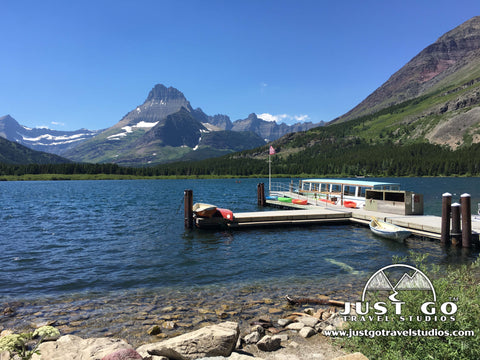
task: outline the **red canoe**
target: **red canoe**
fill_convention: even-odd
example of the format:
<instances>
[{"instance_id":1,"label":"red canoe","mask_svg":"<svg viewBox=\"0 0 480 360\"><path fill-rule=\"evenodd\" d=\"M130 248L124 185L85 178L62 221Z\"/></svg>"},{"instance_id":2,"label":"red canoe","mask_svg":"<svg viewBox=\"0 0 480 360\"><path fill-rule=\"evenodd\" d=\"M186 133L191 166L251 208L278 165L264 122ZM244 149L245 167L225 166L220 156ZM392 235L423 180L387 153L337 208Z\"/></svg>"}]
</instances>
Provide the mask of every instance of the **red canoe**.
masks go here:
<instances>
[{"instance_id":1,"label":"red canoe","mask_svg":"<svg viewBox=\"0 0 480 360\"><path fill-rule=\"evenodd\" d=\"M233 221L233 212L230 210L221 208L217 208L217 210L221 215L224 219L231 221Z\"/></svg>"}]
</instances>

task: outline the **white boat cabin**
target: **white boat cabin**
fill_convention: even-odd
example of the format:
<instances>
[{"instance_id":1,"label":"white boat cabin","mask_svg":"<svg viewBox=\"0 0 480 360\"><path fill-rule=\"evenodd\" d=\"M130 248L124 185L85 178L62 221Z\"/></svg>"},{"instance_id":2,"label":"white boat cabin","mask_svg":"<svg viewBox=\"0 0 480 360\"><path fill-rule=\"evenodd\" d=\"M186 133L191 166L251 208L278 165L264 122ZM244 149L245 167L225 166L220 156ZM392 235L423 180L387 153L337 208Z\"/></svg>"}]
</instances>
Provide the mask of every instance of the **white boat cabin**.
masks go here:
<instances>
[{"instance_id":1,"label":"white boat cabin","mask_svg":"<svg viewBox=\"0 0 480 360\"><path fill-rule=\"evenodd\" d=\"M300 185L299 189L300 193L308 197L308 196L313 194L316 197L335 201L340 200L343 205L344 200L350 200L359 202L359 206L364 205L366 190L387 190L396 191L400 190L400 184L396 183L381 182L375 181L368 181L352 179L306 179L300 181Z\"/></svg>"}]
</instances>

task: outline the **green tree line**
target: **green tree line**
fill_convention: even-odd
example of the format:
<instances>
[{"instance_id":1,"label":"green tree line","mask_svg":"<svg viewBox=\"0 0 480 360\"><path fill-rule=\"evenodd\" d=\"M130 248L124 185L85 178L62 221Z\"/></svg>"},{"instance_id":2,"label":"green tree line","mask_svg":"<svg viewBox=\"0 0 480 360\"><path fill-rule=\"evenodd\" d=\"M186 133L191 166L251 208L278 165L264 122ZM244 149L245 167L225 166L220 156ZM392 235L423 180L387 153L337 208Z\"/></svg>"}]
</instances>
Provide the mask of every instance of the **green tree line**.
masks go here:
<instances>
[{"instance_id":1,"label":"green tree line","mask_svg":"<svg viewBox=\"0 0 480 360\"><path fill-rule=\"evenodd\" d=\"M272 173L294 175L305 174L351 176L362 175L383 176L480 176L480 144L460 148L454 151L446 147L427 143L417 143L400 145L389 142L374 144L355 138L345 138L340 140L322 141L301 151L285 156L280 153L272 156ZM60 164L38 164L18 165L0 164L0 175L10 175L19 176L29 174L62 174L66 175L87 174L128 175L146 177L165 176L264 176L268 174L268 159L255 157L247 152L192 162L180 162L149 167L123 167L112 163L100 164L74 163Z\"/></svg>"}]
</instances>

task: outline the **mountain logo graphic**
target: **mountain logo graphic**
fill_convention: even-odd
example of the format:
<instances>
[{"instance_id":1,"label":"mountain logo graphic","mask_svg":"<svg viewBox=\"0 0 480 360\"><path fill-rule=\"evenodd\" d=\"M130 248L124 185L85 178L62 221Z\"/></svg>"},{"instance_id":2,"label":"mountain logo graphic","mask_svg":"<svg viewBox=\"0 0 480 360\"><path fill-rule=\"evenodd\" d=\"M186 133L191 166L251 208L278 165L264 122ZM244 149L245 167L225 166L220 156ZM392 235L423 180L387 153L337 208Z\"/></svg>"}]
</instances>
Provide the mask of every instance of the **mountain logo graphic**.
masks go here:
<instances>
[{"instance_id":1,"label":"mountain logo graphic","mask_svg":"<svg viewBox=\"0 0 480 360\"><path fill-rule=\"evenodd\" d=\"M413 266L402 264L394 264L392 265L386 266L380 269L371 276L364 287L362 295L362 302L366 301L366 295L368 291L386 291L393 292L393 294L389 296L390 301L395 302L399 301L396 297L399 291L424 291L431 292L433 301L436 302L436 295L434 287L428 277L421 271ZM394 286L386 272L392 270L401 271L404 273Z\"/></svg>"}]
</instances>

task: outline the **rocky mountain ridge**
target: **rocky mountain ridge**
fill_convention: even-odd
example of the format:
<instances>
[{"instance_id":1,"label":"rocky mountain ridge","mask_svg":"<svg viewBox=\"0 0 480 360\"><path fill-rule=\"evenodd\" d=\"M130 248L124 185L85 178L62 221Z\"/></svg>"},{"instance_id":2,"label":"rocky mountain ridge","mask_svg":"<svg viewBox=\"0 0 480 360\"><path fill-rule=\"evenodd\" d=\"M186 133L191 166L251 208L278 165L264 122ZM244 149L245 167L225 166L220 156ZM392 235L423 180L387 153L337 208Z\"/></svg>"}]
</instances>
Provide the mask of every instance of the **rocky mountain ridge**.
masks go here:
<instances>
[{"instance_id":1,"label":"rocky mountain ridge","mask_svg":"<svg viewBox=\"0 0 480 360\"><path fill-rule=\"evenodd\" d=\"M240 120L232 123L228 116L219 114L212 116L207 115L199 108L194 109L183 93L174 88L158 84L149 93L144 103L128 113L116 124L102 132L95 137L66 152L65 156L76 161L97 162L113 162L124 165L136 165L153 164L188 159L201 159L209 157L222 155L229 152L243 150L263 145L272 137L277 138L289 132L314 126L310 123L297 127L268 122L251 115L243 124ZM218 131L222 131L222 137L210 135ZM225 138L232 140L232 146L225 142Z\"/></svg>"},{"instance_id":2,"label":"rocky mountain ridge","mask_svg":"<svg viewBox=\"0 0 480 360\"><path fill-rule=\"evenodd\" d=\"M94 131L86 129L81 129L74 131L63 131L53 130L46 128L30 128L21 125L13 118L9 115L0 117L0 137L20 144L34 150L46 152L59 155L63 153L69 149L73 148L78 144L97 135L103 130Z\"/></svg>"},{"instance_id":3,"label":"rocky mountain ridge","mask_svg":"<svg viewBox=\"0 0 480 360\"><path fill-rule=\"evenodd\" d=\"M17 165L36 164L56 164L69 163L69 160L54 154L33 150L16 142L10 141L0 136L0 164L13 164Z\"/></svg>"},{"instance_id":4,"label":"rocky mountain ridge","mask_svg":"<svg viewBox=\"0 0 480 360\"><path fill-rule=\"evenodd\" d=\"M409 100L445 89L449 91L451 87L455 88L467 84L474 79L480 77L480 15L470 19L442 36L435 42L427 47L414 57L404 66L390 77L387 81L353 109L342 116L332 121L332 123L346 121L376 112L380 110Z\"/></svg>"},{"instance_id":5,"label":"rocky mountain ridge","mask_svg":"<svg viewBox=\"0 0 480 360\"><path fill-rule=\"evenodd\" d=\"M224 154L229 152L243 150L259 146L293 131L302 131L321 124L305 123L292 125L280 124L263 120L252 114L246 119L232 122L228 116L220 114L210 116L204 113L201 108L194 109L181 91L157 83L149 93L145 102L126 114L119 122L107 129L95 131L83 129L75 131L59 131L47 129L29 129L21 125L8 115L0 118L0 135L9 140L18 142L33 149L59 154L75 161L86 162L113 162L125 165L153 164L185 159L200 159ZM221 132L222 136L212 136L207 134ZM231 149L225 139L230 139L232 143Z\"/></svg>"}]
</instances>

